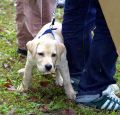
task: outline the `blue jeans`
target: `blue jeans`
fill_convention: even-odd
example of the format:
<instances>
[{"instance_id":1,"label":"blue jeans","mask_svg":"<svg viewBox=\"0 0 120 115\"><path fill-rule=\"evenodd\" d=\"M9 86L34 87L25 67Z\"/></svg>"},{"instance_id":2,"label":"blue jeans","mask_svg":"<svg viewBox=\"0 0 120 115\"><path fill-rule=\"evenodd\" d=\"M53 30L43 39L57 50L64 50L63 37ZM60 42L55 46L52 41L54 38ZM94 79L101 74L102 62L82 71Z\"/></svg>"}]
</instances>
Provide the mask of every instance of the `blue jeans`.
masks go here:
<instances>
[{"instance_id":1,"label":"blue jeans","mask_svg":"<svg viewBox=\"0 0 120 115\"><path fill-rule=\"evenodd\" d=\"M112 40L111 35L108 28L103 14L99 4L98 0L66 0L65 8L64 12L64 16L62 32L64 38L64 42L67 49L67 56L70 72L70 76L76 78L80 80L78 95L89 95L100 94L108 85L116 83L116 82L113 77L116 71L116 64L117 56L116 49ZM91 31L93 31L94 29L94 36L92 39Z\"/></svg>"}]
</instances>

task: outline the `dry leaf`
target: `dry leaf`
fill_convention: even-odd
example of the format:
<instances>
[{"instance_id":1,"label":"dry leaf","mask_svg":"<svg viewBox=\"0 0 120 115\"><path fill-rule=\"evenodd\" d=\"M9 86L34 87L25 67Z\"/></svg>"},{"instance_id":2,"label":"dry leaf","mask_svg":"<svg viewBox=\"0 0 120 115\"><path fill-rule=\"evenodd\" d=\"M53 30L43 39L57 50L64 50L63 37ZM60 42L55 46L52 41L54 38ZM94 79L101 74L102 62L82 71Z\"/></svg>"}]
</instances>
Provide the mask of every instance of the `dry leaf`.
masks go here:
<instances>
[{"instance_id":1,"label":"dry leaf","mask_svg":"<svg viewBox=\"0 0 120 115\"><path fill-rule=\"evenodd\" d=\"M29 97L28 100L36 102L34 101L38 101L38 97L36 96L31 96L33 97Z\"/></svg>"},{"instance_id":2,"label":"dry leaf","mask_svg":"<svg viewBox=\"0 0 120 115\"><path fill-rule=\"evenodd\" d=\"M48 81L40 81L40 85L43 87L47 87L48 86L50 82Z\"/></svg>"},{"instance_id":3,"label":"dry leaf","mask_svg":"<svg viewBox=\"0 0 120 115\"><path fill-rule=\"evenodd\" d=\"M7 89L10 91L15 91L16 90L14 86L12 85L10 85Z\"/></svg>"},{"instance_id":4,"label":"dry leaf","mask_svg":"<svg viewBox=\"0 0 120 115\"><path fill-rule=\"evenodd\" d=\"M11 80L9 79L7 79L7 82L2 86L6 87L9 91L14 91L15 89L15 87L13 85Z\"/></svg>"},{"instance_id":5,"label":"dry leaf","mask_svg":"<svg viewBox=\"0 0 120 115\"><path fill-rule=\"evenodd\" d=\"M60 114L63 115L76 115L75 111L73 109L69 108L67 109L66 109Z\"/></svg>"},{"instance_id":6,"label":"dry leaf","mask_svg":"<svg viewBox=\"0 0 120 115\"><path fill-rule=\"evenodd\" d=\"M44 105L40 107L40 111L44 112L48 112L49 110L48 105Z\"/></svg>"}]
</instances>

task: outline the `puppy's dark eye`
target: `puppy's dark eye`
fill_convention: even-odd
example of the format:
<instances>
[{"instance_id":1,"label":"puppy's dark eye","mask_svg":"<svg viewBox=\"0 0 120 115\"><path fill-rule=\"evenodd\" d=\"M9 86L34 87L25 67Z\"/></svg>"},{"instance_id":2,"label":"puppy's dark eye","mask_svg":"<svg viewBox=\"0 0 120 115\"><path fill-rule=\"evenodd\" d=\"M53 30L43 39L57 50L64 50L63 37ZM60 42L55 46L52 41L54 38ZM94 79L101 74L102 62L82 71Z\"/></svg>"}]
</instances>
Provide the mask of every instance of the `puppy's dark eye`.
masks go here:
<instances>
[{"instance_id":1,"label":"puppy's dark eye","mask_svg":"<svg viewBox=\"0 0 120 115\"><path fill-rule=\"evenodd\" d=\"M38 53L38 55L43 56L44 56L44 53Z\"/></svg>"},{"instance_id":2,"label":"puppy's dark eye","mask_svg":"<svg viewBox=\"0 0 120 115\"><path fill-rule=\"evenodd\" d=\"M53 52L52 57L56 57L56 53L54 53Z\"/></svg>"}]
</instances>

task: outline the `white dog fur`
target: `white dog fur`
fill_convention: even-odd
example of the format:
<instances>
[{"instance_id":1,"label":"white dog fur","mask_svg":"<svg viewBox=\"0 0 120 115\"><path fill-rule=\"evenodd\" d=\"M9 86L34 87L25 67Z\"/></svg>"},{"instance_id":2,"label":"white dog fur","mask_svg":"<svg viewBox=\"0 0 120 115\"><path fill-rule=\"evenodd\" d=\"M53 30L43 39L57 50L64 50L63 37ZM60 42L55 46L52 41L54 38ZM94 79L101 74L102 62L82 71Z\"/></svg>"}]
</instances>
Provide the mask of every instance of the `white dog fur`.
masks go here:
<instances>
[{"instance_id":1,"label":"white dog fur","mask_svg":"<svg viewBox=\"0 0 120 115\"><path fill-rule=\"evenodd\" d=\"M65 47L63 43L63 38L61 33L61 29L62 27L60 23L56 22L55 23L54 28L58 28L55 30L53 30L53 35L54 33L55 39L51 33L49 33L42 35L45 31L45 30L49 29L50 25L50 23L46 24L38 33L36 37L31 41L28 42L26 46L27 46L28 52L26 64L24 69L19 70L20 74L22 72L24 72L22 83L18 86L17 90L21 92L28 90L29 86L30 86L30 82L32 75L32 70L34 66L37 66L38 70L42 73L44 74L48 74L55 73L56 77L56 84L61 86L64 85L65 92L67 95L69 99L75 99L75 92L71 84L69 72L67 59L66 58L66 51Z\"/></svg>"}]
</instances>

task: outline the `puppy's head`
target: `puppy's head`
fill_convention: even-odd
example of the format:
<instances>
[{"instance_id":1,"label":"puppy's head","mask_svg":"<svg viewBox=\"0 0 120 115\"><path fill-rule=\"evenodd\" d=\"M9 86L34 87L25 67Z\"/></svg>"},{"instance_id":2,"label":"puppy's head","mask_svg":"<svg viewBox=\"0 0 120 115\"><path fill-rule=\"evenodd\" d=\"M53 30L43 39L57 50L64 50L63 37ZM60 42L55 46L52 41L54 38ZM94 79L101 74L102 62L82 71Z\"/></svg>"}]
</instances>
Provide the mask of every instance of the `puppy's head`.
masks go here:
<instances>
[{"instance_id":1,"label":"puppy's head","mask_svg":"<svg viewBox=\"0 0 120 115\"><path fill-rule=\"evenodd\" d=\"M33 40L28 42L27 45L28 50L32 56L33 59L36 63L37 67L41 73L46 74L50 74L55 72L56 64L58 64L60 62L61 56L63 53L65 49L64 45L63 44L56 41L57 40L52 40L48 38L48 40L43 40L45 39L39 40Z\"/></svg>"}]
</instances>

